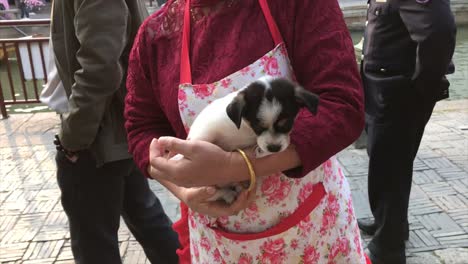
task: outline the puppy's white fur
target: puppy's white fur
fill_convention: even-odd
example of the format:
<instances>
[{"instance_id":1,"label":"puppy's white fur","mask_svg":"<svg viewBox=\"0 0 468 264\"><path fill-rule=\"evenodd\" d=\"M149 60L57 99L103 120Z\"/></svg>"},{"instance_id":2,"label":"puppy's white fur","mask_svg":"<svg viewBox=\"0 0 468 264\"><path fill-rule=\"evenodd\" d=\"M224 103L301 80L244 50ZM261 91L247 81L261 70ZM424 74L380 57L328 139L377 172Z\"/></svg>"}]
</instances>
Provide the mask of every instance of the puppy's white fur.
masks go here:
<instances>
[{"instance_id":1,"label":"puppy's white fur","mask_svg":"<svg viewBox=\"0 0 468 264\"><path fill-rule=\"evenodd\" d=\"M282 104L274 98L271 100L264 98L260 104L257 115L258 119L267 129L261 134L257 136L251 127L248 121L243 119L238 130L235 124L229 117L226 110L228 106L239 93L241 91L236 91L214 101L202 110L195 120L190 129L187 140L201 140L210 142L217 145L226 151L232 151L257 145L257 157L262 157L271 154L268 150L268 146L275 145L280 147L279 152L284 150L290 145L290 138L289 133L275 133L273 125L282 111ZM222 198L228 203L234 201L237 195L242 189L242 185L238 184L227 188L221 188L209 199L212 201ZM274 78L270 76L266 76L256 80L263 84L266 90L272 89L271 83ZM182 159L183 155L177 155L171 159Z\"/></svg>"},{"instance_id":2,"label":"puppy's white fur","mask_svg":"<svg viewBox=\"0 0 468 264\"><path fill-rule=\"evenodd\" d=\"M190 129L187 139L192 140L201 140L210 142L217 145L226 151L233 151L237 149L243 149L255 145L257 141L257 136L250 126L246 122L242 122L239 130L227 114L226 108L240 92L236 91L214 101L202 110L193 123ZM228 203L232 203L243 188L240 184L236 184L231 188L221 188L208 200L211 201L222 199ZM180 154L173 157L174 160L184 158Z\"/></svg>"},{"instance_id":3,"label":"puppy's white fur","mask_svg":"<svg viewBox=\"0 0 468 264\"><path fill-rule=\"evenodd\" d=\"M242 122L239 130L227 115L226 108L232 101L239 92L233 92L224 97L214 101L202 110L195 120L190 129L188 139L204 140L216 144L226 151L233 151L239 148L242 149L256 144L257 137L251 127L246 122Z\"/></svg>"}]
</instances>

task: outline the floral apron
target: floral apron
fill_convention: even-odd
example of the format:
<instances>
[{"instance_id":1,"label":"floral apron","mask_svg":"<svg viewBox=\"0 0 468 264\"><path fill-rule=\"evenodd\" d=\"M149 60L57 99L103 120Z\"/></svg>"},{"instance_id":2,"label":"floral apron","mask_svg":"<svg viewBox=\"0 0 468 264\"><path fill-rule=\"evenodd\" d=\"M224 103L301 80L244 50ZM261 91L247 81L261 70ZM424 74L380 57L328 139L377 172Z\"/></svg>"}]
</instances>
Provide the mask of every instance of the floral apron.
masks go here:
<instances>
[{"instance_id":1,"label":"floral apron","mask_svg":"<svg viewBox=\"0 0 468 264\"><path fill-rule=\"evenodd\" d=\"M266 177L258 177L257 182L256 199L249 207L234 216L218 218L212 218L192 211L181 203L181 219L173 225L178 234L182 246L178 251L181 263L201 263L205 264L226 263L259 263L263 264L302 263L342 263L351 264L366 263L366 259L361 247L361 240L354 213L349 186L338 163L335 158L332 158L302 178L297 179L289 178L280 173ZM285 45L275 22L272 17L266 0L258 0L275 43L275 48L250 65L212 84L192 84L189 56L190 30L190 0L187 0L185 9L181 59L181 83L179 87L178 100L181 117L187 132L198 113L211 102L243 87L265 75L295 79Z\"/></svg>"}]
</instances>

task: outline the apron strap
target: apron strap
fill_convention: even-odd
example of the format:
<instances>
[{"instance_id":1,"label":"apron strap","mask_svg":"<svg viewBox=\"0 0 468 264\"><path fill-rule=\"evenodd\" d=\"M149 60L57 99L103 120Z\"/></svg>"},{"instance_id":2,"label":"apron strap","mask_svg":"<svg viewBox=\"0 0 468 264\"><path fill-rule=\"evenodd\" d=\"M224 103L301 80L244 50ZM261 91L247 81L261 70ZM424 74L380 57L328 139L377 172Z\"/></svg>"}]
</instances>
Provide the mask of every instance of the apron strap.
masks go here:
<instances>
[{"instance_id":1,"label":"apron strap","mask_svg":"<svg viewBox=\"0 0 468 264\"><path fill-rule=\"evenodd\" d=\"M258 0L266 20L271 34L275 44L275 47L280 44L284 42L282 38L282 36L274 19L271 14L271 13L267 0Z\"/></svg>"},{"instance_id":2,"label":"apron strap","mask_svg":"<svg viewBox=\"0 0 468 264\"><path fill-rule=\"evenodd\" d=\"M184 13L184 20L182 37L181 50L180 80L180 84L192 84L192 80L190 58L189 54L191 25L190 24L190 0L186 0L186 3ZM267 23L271 34L275 44L275 47L280 44L284 42L281 35L276 23L271 14L267 0L258 0Z\"/></svg>"},{"instance_id":3,"label":"apron strap","mask_svg":"<svg viewBox=\"0 0 468 264\"><path fill-rule=\"evenodd\" d=\"M180 84L191 84L192 82L191 69L189 53L191 27L190 26L190 0L186 0L186 4L184 12L184 20L182 38L181 62L180 69Z\"/></svg>"}]
</instances>

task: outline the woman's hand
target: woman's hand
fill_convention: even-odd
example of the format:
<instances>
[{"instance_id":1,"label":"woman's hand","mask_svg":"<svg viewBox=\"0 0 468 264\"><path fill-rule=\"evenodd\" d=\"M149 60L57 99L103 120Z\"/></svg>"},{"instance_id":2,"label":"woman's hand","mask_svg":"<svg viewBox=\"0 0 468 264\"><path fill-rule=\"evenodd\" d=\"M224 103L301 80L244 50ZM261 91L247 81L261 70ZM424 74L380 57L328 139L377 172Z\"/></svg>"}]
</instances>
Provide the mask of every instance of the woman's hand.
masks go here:
<instances>
[{"instance_id":1,"label":"woman's hand","mask_svg":"<svg viewBox=\"0 0 468 264\"><path fill-rule=\"evenodd\" d=\"M198 213L212 217L219 218L217 217L236 215L242 210L248 207L255 197L255 189L250 192L245 190L240 193L236 199L232 204L228 204L223 201L206 201L216 192L216 188L212 187L204 187L184 188L182 186L179 195L181 196L179 197L189 208Z\"/></svg>"},{"instance_id":2,"label":"woman's hand","mask_svg":"<svg viewBox=\"0 0 468 264\"><path fill-rule=\"evenodd\" d=\"M151 177L158 180L167 180L179 186L186 187L215 186L224 186L234 182L238 182L248 180L249 176L247 166L238 153L226 152L219 147L209 142L193 140L183 140L171 137L163 137L153 140L150 146L150 164L148 170ZM167 151L183 155L184 159L169 159L165 154Z\"/></svg>"}]
</instances>

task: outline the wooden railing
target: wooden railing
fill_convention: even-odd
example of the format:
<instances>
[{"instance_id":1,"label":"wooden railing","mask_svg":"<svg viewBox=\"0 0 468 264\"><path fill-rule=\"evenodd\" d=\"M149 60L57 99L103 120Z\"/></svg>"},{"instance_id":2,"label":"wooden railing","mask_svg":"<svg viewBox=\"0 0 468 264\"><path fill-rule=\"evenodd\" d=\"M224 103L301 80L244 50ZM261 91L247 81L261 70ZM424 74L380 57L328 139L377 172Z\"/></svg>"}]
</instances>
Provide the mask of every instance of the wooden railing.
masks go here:
<instances>
[{"instance_id":1,"label":"wooden railing","mask_svg":"<svg viewBox=\"0 0 468 264\"><path fill-rule=\"evenodd\" d=\"M8 118L6 106L10 105L40 103L39 96L43 86L47 81L47 62L49 54L49 37L21 37L23 38L0 39L0 111L3 118ZM38 19L36 20L4 20L0 21L0 30L7 27L28 26L46 26L50 25L50 19Z\"/></svg>"}]
</instances>

